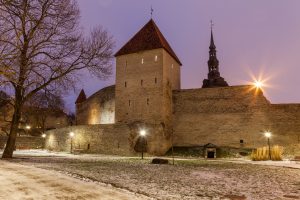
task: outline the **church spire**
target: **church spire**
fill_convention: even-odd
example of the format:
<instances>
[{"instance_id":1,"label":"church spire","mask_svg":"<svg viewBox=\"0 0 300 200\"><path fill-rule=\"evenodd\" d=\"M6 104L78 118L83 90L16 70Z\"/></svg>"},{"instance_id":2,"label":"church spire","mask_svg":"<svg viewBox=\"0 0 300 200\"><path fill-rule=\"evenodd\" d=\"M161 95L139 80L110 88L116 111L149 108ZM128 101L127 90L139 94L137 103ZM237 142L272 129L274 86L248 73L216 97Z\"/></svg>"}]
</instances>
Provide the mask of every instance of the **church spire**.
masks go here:
<instances>
[{"instance_id":1,"label":"church spire","mask_svg":"<svg viewBox=\"0 0 300 200\"><path fill-rule=\"evenodd\" d=\"M203 88L214 87L223 87L228 86L227 82L220 76L219 67L219 61L217 58L216 52L216 47L214 42L213 31L213 23L211 20L211 34L209 50L209 59L207 63L208 63L208 71L209 71L208 75L208 79L205 79L203 82Z\"/></svg>"},{"instance_id":2,"label":"church spire","mask_svg":"<svg viewBox=\"0 0 300 200\"><path fill-rule=\"evenodd\" d=\"M210 47L209 46L210 50L216 50L216 47L214 43L213 32L212 26L211 28L211 34Z\"/></svg>"}]
</instances>

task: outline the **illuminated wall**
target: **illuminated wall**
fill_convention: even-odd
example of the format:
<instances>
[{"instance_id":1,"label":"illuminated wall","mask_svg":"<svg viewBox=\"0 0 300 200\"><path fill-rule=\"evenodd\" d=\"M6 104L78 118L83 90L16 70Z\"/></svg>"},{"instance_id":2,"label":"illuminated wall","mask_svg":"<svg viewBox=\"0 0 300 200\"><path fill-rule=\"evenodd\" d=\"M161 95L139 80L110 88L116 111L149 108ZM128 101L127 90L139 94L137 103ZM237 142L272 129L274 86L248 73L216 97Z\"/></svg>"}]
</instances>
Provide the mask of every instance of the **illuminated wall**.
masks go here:
<instances>
[{"instance_id":1,"label":"illuminated wall","mask_svg":"<svg viewBox=\"0 0 300 200\"><path fill-rule=\"evenodd\" d=\"M85 125L106 124L111 124L115 123L115 88L114 86L110 86L100 90L91 96L85 101L81 103L76 105L76 121L77 125Z\"/></svg>"}]
</instances>

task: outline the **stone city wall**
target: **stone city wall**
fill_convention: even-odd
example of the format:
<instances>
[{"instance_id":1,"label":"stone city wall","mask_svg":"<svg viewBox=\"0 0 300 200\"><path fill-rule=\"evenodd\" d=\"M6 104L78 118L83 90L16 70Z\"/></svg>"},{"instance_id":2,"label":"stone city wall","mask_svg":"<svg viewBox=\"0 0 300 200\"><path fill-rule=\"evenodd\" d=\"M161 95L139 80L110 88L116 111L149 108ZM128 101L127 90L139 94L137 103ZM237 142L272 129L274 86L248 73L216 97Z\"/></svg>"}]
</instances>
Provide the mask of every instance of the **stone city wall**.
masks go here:
<instances>
[{"instance_id":1,"label":"stone city wall","mask_svg":"<svg viewBox=\"0 0 300 200\"><path fill-rule=\"evenodd\" d=\"M300 105L273 105L264 97L262 92L251 88L253 86L232 86L234 87L194 89L174 91L173 99L174 103L174 143L178 146L191 146L204 145L208 143L212 143L218 146L223 146L253 148L266 145L266 139L263 133L270 130L273 134L271 139L271 143L286 146L292 144L299 143L300 125Z\"/></svg>"},{"instance_id":2,"label":"stone city wall","mask_svg":"<svg viewBox=\"0 0 300 200\"><path fill-rule=\"evenodd\" d=\"M107 125L88 125L74 126L58 129L51 130L46 132L47 135L45 144L45 148L49 150L70 152L71 148L71 143L72 141L72 147L75 152L107 154L126 155L136 155L135 146L139 138L139 132L144 129L147 133L146 137L147 143L147 150L150 154L163 155L170 147L170 137L164 133L164 127L160 125L153 125L136 122L129 125L120 123ZM71 141L70 132L74 132L74 137Z\"/></svg>"},{"instance_id":3,"label":"stone city wall","mask_svg":"<svg viewBox=\"0 0 300 200\"><path fill-rule=\"evenodd\" d=\"M127 155L132 153L130 148L129 141L130 130L127 125L113 125L89 125L73 126L60 129L51 130L46 132L47 136L45 145L46 149L50 150L59 151L65 151L67 152L71 150L71 141L70 132L73 132L74 134L72 141L73 150L88 153L116 154L121 155Z\"/></svg>"},{"instance_id":4,"label":"stone city wall","mask_svg":"<svg viewBox=\"0 0 300 200\"><path fill-rule=\"evenodd\" d=\"M91 96L85 101L76 105L76 121L77 125L81 125L108 124L113 124L115 121L115 87L114 85L102 89L97 92Z\"/></svg>"},{"instance_id":5,"label":"stone city wall","mask_svg":"<svg viewBox=\"0 0 300 200\"><path fill-rule=\"evenodd\" d=\"M41 137L40 137L22 136L21 137L17 137L16 144L16 149L41 149L43 148L45 143L45 139ZM0 136L0 149L4 149L5 146L7 141L8 136Z\"/></svg>"}]
</instances>

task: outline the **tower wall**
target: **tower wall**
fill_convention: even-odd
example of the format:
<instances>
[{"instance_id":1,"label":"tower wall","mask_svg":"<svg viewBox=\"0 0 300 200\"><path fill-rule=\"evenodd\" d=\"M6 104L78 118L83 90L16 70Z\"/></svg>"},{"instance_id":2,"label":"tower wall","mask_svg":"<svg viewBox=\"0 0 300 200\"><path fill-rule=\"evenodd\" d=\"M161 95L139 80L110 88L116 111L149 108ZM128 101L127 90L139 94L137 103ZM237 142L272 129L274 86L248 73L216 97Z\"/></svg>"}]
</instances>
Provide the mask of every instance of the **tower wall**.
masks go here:
<instances>
[{"instance_id":1,"label":"tower wall","mask_svg":"<svg viewBox=\"0 0 300 200\"><path fill-rule=\"evenodd\" d=\"M130 123L139 121L154 124L167 123L171 120L172 106L172 89L180 89L180 72L179 65L163 48L151 50L119 56L116 59L116 122L125 122Z\"/></svg>"}]
</instances>

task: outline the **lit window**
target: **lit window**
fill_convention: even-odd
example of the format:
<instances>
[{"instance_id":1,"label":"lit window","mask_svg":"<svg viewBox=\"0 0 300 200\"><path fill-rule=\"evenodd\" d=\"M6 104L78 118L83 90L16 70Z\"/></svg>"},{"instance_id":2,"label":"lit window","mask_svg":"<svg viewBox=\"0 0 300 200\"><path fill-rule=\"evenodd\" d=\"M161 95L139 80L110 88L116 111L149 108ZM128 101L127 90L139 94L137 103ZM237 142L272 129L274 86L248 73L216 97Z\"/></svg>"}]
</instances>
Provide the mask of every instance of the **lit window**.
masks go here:
<instances>
[{"instance_id":1,"label":"lit window","mask_svg":"<svg viewBox=\"0 0 300 200\"><path fill-rule=\"evenodd\" d=\"M144 59L142 57L141 64L144 64Z\"/></svg>"},{"instance_id":2,"label":"lit window","mask_svg":"<svg viewBox=\"0 0 300 200\"><path fill-rule=\"evenodd\" d=\"M172 63L171 67L173 70L174 65Z\"/></svg>"},{"instance_id":3,"label":"lit window","mask_svg":"<svg viewBox=\"0 0 300 200\"><path fill-rule=\"evenodd\" d=\"M158 56L156 54L155 58L155 62L159 61L158 60Z\"/></svg>"}]
</instances>

